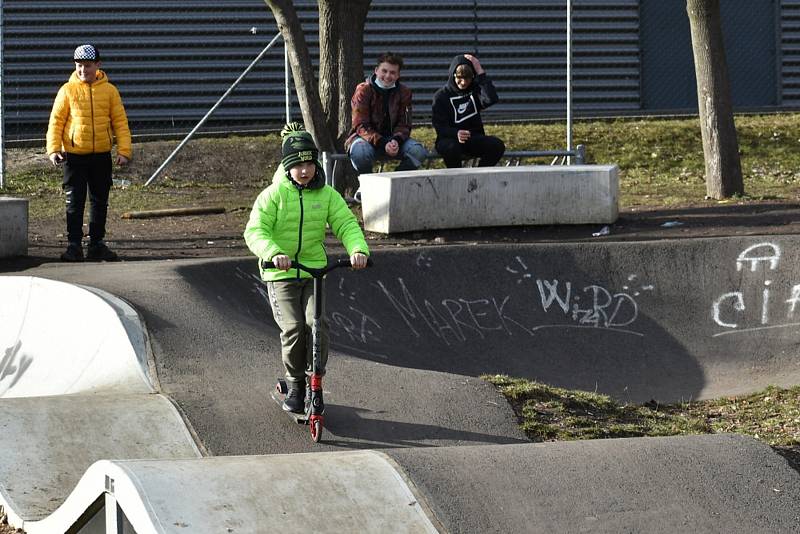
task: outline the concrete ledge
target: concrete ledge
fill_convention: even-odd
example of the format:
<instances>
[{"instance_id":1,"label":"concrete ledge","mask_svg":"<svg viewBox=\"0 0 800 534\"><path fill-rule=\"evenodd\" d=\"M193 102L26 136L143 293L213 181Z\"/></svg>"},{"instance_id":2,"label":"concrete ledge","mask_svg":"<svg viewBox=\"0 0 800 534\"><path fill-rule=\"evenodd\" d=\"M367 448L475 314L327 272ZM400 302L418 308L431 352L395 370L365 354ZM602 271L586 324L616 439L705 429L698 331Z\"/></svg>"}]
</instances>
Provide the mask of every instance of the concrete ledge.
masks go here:
<instances>
[{"instance_id":1,"label":"concrete ledge","mask_svg":"<svg viewBox=\"0 0 800 534\"><path fill-rule=\"evenodd\" d=\"M389 233L434 229L516 225L571 224L610 224L618 217L618 169L616 165L536 166L447 169L429 169L400 172L365 174L360 177L364 226L367 231Z\"/></svg>"},{"instance_id":2,"label":"concrete ledge","mask_svg":"<svg viewBox=\"0 0 800 534\"><path fill-rule=\"evenodd\" d=\"M5 197L0 197L0 258L27 255L28 247L28 199Z\"/></svg>"}]
</instances>

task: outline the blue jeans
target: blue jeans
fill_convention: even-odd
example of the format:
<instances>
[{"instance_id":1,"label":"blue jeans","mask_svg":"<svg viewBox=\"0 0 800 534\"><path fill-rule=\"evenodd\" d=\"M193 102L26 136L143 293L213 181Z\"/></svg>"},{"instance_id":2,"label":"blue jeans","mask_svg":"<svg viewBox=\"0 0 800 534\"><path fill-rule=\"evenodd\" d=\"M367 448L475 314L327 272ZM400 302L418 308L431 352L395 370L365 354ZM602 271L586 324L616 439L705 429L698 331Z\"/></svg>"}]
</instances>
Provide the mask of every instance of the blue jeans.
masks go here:
<instances>
[{"instance_id":1,"label":"blue jeans","mask_svg":"<svg viewBox=\"0 0 800 534\"><path fill-rule=\"evenodd\" d=\"M362 138L358 137L350 147L349 154L352 165L359 174L369 173L373 172L373 165L376 159L397 159L401 160L396 171L414 170L420 167L424 161L427 155L427 151L423 145L414 139L409 138L401 145L397 156L393 157L388 156L382 149L378 149Z\"/></svg>"}]
</instances>

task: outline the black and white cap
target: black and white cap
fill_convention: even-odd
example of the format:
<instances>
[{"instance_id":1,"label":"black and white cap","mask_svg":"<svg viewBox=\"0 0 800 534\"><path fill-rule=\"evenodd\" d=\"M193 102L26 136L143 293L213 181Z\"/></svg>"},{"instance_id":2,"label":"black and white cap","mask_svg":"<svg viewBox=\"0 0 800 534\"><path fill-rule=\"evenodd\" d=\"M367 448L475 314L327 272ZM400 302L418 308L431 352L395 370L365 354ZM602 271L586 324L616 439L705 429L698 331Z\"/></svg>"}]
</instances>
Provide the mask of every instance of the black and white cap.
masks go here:
<instances>
[{"instance_id":1,"label":"black and white cap","mask_svg":"<svg viewBox=\"0 0 800 534\"><path fill-rule=\"evenodd\" d=\"M74 52L74 61L88 60L89 61L100 61L99 53L95 46L91 44L85 44L77 47Z\"/></svg>"}]
</instances>

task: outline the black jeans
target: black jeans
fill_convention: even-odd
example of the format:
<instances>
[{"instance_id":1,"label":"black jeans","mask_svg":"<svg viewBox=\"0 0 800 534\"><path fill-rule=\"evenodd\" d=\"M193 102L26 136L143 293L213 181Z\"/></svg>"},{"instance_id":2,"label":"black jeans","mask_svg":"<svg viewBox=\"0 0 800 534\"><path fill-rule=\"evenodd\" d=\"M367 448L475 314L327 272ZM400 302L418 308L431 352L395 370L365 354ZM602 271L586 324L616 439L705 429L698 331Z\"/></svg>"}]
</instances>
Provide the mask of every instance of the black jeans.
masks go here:
<instances>
[{"instance_id":1,"label":"black jeans","mask_svg":"<svg viewBox=\"0 0 800 534\"><path fill-rule=\"evenodd\" d=\"M496 137L476 134L474 134L464 143L460 143L457 139L449 138L442 138L437 140L435 147L437 152L442 156L445 163L448 168L458 168L462 166L462 157L475 157L480 158L478 166L482 167L495 166L505 152L505 146L502 140Z\"/></svg>"},{"instance_id":2,"label":"black jeans","mask_svg":"<svg viewBox=\"0 0 800 534\"><path fill-rule=\"evenodd\" d=\"M107 215L109 194L112 184L112 162L110 152L82 155L67 153L64 165L64 177L62 186L66 196L66 212L67 234L69 243L80 243L83 236L82 224L86 199L88 189L90 202L89 225L90 242L97 242L104 238Z\"/></svg>"}]
</instances>

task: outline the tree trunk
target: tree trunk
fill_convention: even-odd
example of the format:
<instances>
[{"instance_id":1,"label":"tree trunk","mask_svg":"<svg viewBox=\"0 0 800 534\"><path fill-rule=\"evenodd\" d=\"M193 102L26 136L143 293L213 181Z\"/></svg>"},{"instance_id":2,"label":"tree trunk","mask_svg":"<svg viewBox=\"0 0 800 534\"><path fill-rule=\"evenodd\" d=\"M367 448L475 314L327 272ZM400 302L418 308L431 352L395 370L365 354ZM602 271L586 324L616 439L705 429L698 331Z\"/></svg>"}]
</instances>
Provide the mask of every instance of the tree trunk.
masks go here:
<instances>
[{"instance_id":1,"label":"tree trunk","mask_svg":"<svg viewBox=\"0 0 800 534\"><path fill-rule=\"evenodd\" d=\"M344 143L351 126L351 97L356 85L363 80L363 31L371 0L318 0L319 14L320 77L319 87L323 109L327 117L328 129L335 141L337 152L344 153ZM340 161L334 167L334 181L341 193L348 189L354 191L358 187L357 176L347 161Z\"/></svg>"},{"instance_id":2,"label":"tree trunk","mask_svg":"<svg viewBox=\"0 0 800 534\"><path fill-rule=\"evenodd\" d=\"M320 82L319 86L323 109L328 117L329 131L335 135L338 147L342 148L345 139L351 125L350 102L355 86L363 80L363 33L367 15L370 8L371 0L319 0Z\"/></svg>"},{"instance_id":3,"label":"tree trunk","mask_svg":"<svg viewBox=\"0 0 800 534\"><path fill-rule=\"evenodd\" d=\"M687 12L689 17L697 83L697 90L706 174L707 196L717 199L743 194L744 190L736 131L734 122L729 81L722 32L719 0L687 0Z\"/></svg>"},{"instance_id":4,"label":"tree trunk","mask_svg":"<svg viewBox=\"0 0 800 534\"><path fill-rule=\"evenodd\" d=\"M320 150L332 152L335 148L334 138L330 133L320 99L317 83L312 67L310 56L301 25L292 1L288 0L264 0L272 12L287 48L295 86L305 125L314 138Z\"/></svg>"}]
</instances>

